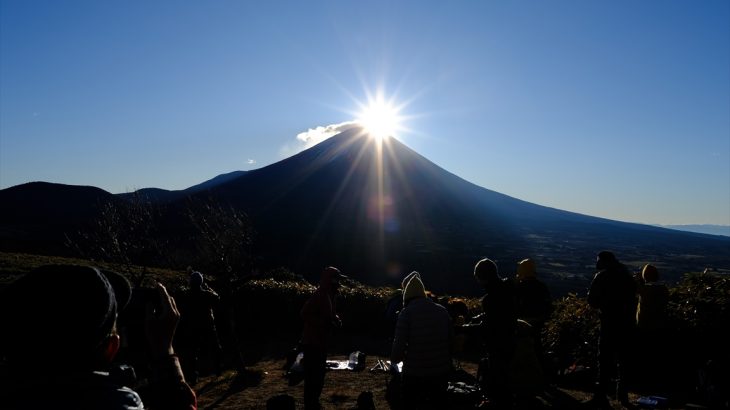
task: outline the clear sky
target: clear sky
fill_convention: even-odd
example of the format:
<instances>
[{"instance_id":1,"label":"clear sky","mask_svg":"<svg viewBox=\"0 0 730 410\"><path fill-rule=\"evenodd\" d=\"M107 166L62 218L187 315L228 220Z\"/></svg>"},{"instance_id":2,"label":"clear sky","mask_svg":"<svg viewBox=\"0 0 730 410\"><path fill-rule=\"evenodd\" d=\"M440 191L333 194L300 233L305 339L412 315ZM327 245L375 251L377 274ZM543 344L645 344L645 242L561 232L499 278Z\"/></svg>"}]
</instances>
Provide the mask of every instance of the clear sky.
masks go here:
<instances>
[{"instance_id":1,"label":"clear sky","mask_svg":"<svg viewBox=\"0 0 730 410\"><path fill-rule=\"evenodd\" d=\"M260 1L0 1L0 189L34 180L97 186L115 194L145 187L182 189L226 172L258 168L281 160L304 147L297 135L310 129L349 121L367 96L379 89L401 106L406 122L398 138L433 162L473 183L531 202L617 220L657 224L730 224L730 4L727 0L679 1L358 1Z\"/></svg>"}]
</instances>

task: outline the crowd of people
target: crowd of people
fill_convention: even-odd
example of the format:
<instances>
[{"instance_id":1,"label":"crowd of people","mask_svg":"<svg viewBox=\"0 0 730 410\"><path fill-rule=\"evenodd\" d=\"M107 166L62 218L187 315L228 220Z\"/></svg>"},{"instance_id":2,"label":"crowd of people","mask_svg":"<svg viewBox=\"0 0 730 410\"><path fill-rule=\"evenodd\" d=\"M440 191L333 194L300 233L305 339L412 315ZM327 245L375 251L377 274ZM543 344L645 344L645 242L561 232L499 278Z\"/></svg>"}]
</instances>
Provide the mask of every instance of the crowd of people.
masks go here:
<instances>
[{"instance_id":1,"label":"crowd of people","mask_svg":"<svg viewBox=\"0 0 730 410\"><path fill-rule=\"evenodd\" d=\"M33 270L3 290L0 305L1 402L4 408L140 409L145 408L196 409L196 396L192 388L198 378L201 356L207 356L216 374L222 371L222 353L214 315L220 296L208 286L201 272L190 271L188 290L176 301L160 283L145 292L133 289L123 275L87 266L50 265ZM456 300L443 305L426 290L423 276L415 271L406 276L386 309L386 319L392 323L391 370L402 369L398 374L403 409L448 408L446 392L454 367L455 347L460 335L478 335L485 349L477 378L487 399L482 404L490 408L512 408L520 395L538 393L543 383L542 370L544 355L540 335L551 313L552 304L549 289L538 278L536 263L529 258L517 263L514 276L502 277L495 262L486 258L477 262L472 275L483 288L482 313L471 318L464 302ZM657 268L648 264L635 276L609 251L598 253L595 275L588 295L588 303L599 311L601 322L596 390L588 406L601 407L608 403L607 395L615 388L619 401L627 403L627 357L631 342L651 346L663 338L669 290L659 282ZM305 409L318 409L325 380L327 354L333 331L342 325L336 310L337 293L345 277L336 267L327 267L321 272L319 286L301 309ZM128 305L144 306L140 318L145 369L137 369L137 381L132 367L116 365L115 355L131 342L124 337L130 331L118 318Z\"/></svg>"},{"instance_id":2,"label":"crowd of people","mask_svg":"<svg viewBox=\"0 0 730 410\"><path fill-rule=\"evenodd\" d=\"M480 314L465 320L468 310L460 300L442 305L426 290L422 276L416 271L406 276L385 309L385 318L393 327L390 363L403 363L400 375L402 407L406 409L448 409L447 385L454 368L454 348L459 334L479 335L484 345L484 355L477 378L486 397L481 407L500 409L520 407L520 398L537 395L544 387L543 366L547 363L540 336L552 312L551 295L546 285L538 279L536 264L533 259L524 259L517 264L514 277L502 277L495 262L485 257L474 266L474 279L484 288ZM609 250L597 254L596 271L588 295L588 303L599 311L600 333L598 348L597 378L593 397L583 405L587 408L610 408L608 395L614 395L623 405L628 405L628 354L633 345L644 349L645 368L654 368L651 363L662 359L656 346L664 335L667 320L668 288L660 282L657 267L647 264L634 276ZM322 274L322 282L303 310L305 354L305 408L318 409L324 378L324 364L326 359L327 337L340 323L335 304L341 274L335 267L327 267ZM307 361L307 352L314 358Z\"/></svg>"}]
</instances>

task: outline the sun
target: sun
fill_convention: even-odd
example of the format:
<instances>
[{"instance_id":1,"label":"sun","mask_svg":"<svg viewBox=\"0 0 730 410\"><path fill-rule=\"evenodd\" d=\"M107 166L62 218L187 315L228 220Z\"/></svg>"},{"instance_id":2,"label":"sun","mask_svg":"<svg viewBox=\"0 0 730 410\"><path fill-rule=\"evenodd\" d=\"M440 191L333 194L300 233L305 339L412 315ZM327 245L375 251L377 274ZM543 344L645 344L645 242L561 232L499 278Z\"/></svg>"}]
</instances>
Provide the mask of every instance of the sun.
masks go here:
<instances>
[{"instance_id":1,"label":"sun","mask_svg":"<svg viewBox=\"0 0 730 410\"><path fill-rule=\"evenodd\" d=\"M381 97L378 97L369 101L367 105L363 107L356 120L360 124L370 136L378 140L381 140L387 137L395 137L402 126L402 119L400 115L400 108L391 102Z\"/></svg>"}]
</instances>

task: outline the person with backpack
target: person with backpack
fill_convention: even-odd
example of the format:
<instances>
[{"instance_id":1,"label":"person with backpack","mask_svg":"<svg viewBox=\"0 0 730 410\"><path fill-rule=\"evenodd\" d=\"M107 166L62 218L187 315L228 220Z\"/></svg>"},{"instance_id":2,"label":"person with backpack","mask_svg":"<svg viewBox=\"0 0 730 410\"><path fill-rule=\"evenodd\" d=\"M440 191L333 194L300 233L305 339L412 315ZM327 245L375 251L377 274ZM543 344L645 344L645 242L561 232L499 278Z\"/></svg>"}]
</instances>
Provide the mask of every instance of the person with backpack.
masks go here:
<instances>
[{"instance_id":1,"label":"person with backpack","mask_svg":"<svg viewBox=\"0 0 730 410\"><path fill-rule=\"evenodd\" d=\"M589 305L599 310L600 330L598 349L598 379L593 397L587 404L594 407L603 408L609 404L607 394L612 390L611 377L615 370L618 381L615 390L619 401L624 405L628 405L627 374L628 358L634 337L636 300L636 282L626 267L620 263L614 254L609 251L602 251L597 255L596 270L587 298Z\"/></svg>"},{"instance_id":2,"label":"person with backpack","mask_svg":"<svg viewBox=\"0 0 730 410\"><path fill-rule=\"evenodd\" d=\"M427 295L419 274L414 272L405 286L403 294L404 307L398 317L391 355L391 363L403 362L402 375L402 394L404 409L445 409L445 395L448 384L448 378L452 370L451 347L453 332L451 320L446 308L433 302Z\"/></svg>"},{"instance_id":3,"label":"person with backpack","mask_svg":"<svg viewBox=\"0 0 730 410\"><path fill-rule=\"evenodd\" d=\"M136 409L145 409L141 396L115 376L113 361L121 345L121 338L117 331L117 315L129 301L131 293L129 282L122 275L88 266L68 265L47 265L34 270L9 285L0 295L0 404L3 409ZM154 408L177 409L197 409L196 395L186 383L172 344L179 317L175 301L168 293L164 286L158 283L152 298L148 301L145 322L148 355L151 359L151 376L144 400Z\"/></svg>"}]
</instances>

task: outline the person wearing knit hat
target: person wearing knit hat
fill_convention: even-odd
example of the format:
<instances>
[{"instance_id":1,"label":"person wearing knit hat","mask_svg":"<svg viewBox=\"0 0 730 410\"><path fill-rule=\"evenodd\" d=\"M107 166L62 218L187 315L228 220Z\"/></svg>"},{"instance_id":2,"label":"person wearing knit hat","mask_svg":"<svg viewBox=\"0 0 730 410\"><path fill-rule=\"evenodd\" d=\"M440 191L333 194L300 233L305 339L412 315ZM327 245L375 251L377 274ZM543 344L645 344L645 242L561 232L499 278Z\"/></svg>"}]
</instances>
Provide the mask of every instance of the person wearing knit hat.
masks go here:
<instances>
[{"instance_id":1,"label":"person wearing knit hat","mask_svg":"<svg viewBox=\"0 0 730 410\"><path fill-rule=\"evenodd\" d=\"M638 286L638 290L639 300L636 315L637 326L641 329L654 330L662 329L666 326L667 318L667 307L669 299L669 291L667 287L664 283L658 282L659 274L657 269L654 265L646 264L642 269L642 276L644 283Z\"/></svg>"},{"instance_id":2,"label":"person wearing knit hat","mask_svg":"<svg viewBox=\"0 0 730 410\"><path fill-rule=\"evenodd\" d=\"M422 281L418 272L414 271L406 277L407 281L404 287L403 298L403 305L405 306L413 299L421 297L426 297L426 292Z\"/></svg>"},{"instance_id":3,"label":"person wearing knit hat","mask_svg":"<svg viewBox=\"0 0 730 410\"><path fill-rule=\"evenodd\" d=\"M616 385L616 391L619 401L624 405L628 404L627 375L626 369L630 352L630 342L634 335L636 300L636 282L625 266L621 263L611 251L600 251L596 259L596 272L590 286L587 298L589 305L599 310L600 330L598 349L598 376L593 397L589 401L592 406L606 406L608 402L607 395ZM615 385L612 379L615 372L618 381Z\"/></svg>"},{"instance_id":4,"label":"person wearing knit hat","mask_svg":"<svg viewBox=\"0 0 730 410\"><path fill-rule=\"evenodd\" d=\"M515 290L516 292L516 303L518 319L525 320L537 330L541 329L551 312L551 298L550 293L546 285L537 278L536 265L532 259L525 259L518 263L517 269Z\"/></svg>"},{"instance_id":5,"label":"person wearing knit hat","mask_svg":"<svg viewBox=\"0 0 730 410\"><path fill-rule=\"evenodd\" d=\"M488 258L485 258L477 262L474 269L474 276L479 284L485 287L491 283L496 282L500 280L498 273L498 269L496 263Z\"/></svg>"},{"instance_id":6,"label":"person wearing knit hat","mask_svg":"<svg viewBox=\"0 0 730 410\"><path fill-rule=\"evenodd\" d=\"M526 322L529 324L532 332L534 350L540 364L542 364L543 354L543 350L540 336L546 322L549 318L552 311L552 302L550 293L546 285L537 278L537 269L534 261L528 258L519 262L517 266L515 289L517 318Z\"/></svg>"},{"instance_id":7,"label":"person wearing knit hat","mask_svg":"<svg viewBox=\"0 0 730 410\"><path fill-rule=\"evenodd\" d=\"M486 377L481 381L490 401L498 407L510 407L512 403L512 398L508 381L509 369L515 346L515 329L517 321L515 307L515 297L514 282L508 278L501 278L498 273L498 268L495 262L486 257L475 264L474 271L474 276L478 283L484 287L485 295L480 299L483 312L474 319L481 319L481 329L485 343L489 363L486 373Z\"/></svg>"},{"instance_id":8,"label":"person wearing knit hat","mask_svg":"<svg viewBox=\"0 0 730 410\"><path fill-rule=\"evenodd\" d=\"M412 272L405 276L401 283L401 289L405 289L408 283L412 278L417 276L418 277L420 278L420 276L419 272L415 271Z\"/></svg>"},{"instance_id":9,"label":"person wearing knit hat","mask_svg":"<svg viewBox=\"0 0 730 410\"><path fill-rule=\"evenodd\" d=\"M642 278L645 283L651 282L655 282L659 279L659 274L657 268L653 265L647 264L643 266L641 273Z\"/></svg>"},{"instance_id":10,"label":"person wearing knit hat","mask_svg":"<svg viewBox=\"0 0 730 410\"><path fill-rule=\"evenodd\" d=\"M117 331L117 317L130 300L131 291L129 282L119 274L89 266L73 265L47 265L35 269L6 287L0 294L0 358L5 359L0 374L0 405L5 409L98 409L106 408L123 409L140 409L144 407L138 394L124 385L112 375L112 363L121 345L121 338ZM165 398L168 408L196 408L195 394L185 382L172 346L172 342L179 317L175 301L159 283L155 292L159 302L156 308L149 306L145 324L149 355L159 360L154 367L149 392Z\"/></svg>"},{"instance_id":11,"label":"person wearing knit hat","mask_svg":"<svg viewBox=\"0 0 730 410\"><path fill-rule=\"evenodd\" d=\"M535 262L531 259L527 258L528 259L524 259L518 263L516 275L518 280L524 280L536 278L537 273L536 266Z\"/></svg>"},{"instance_id":12,"label":"person wearing knit hat","mask_svg":"<svg viewBox=\"0 0 730 410\"><path fill-rule=\"evenodd\" d=\"M189 284L191 288L200 288L202 287L204 282L204 278L201 272L197 271L193 271L190 275L189 280Z\"/></svg>"},{"instance_id":13,"label":"person wearing knit hat","mask_svg":"<svg viewBox=\"0 0 730 410\"><path fill-rule=\"evenodd\" d=\"M662 371L662 362L668 353L666 340L668 323L667 307L669 300L669 290L664 283L658 282L659 276L658 268L651 264L646 264L642 269L641 274L643 281L639 282L637 291L638 295L638 302L636 314L637 336L640 348L637 359L641 362L641 366L636 366L639 377L649 383L655 383L658 387L665 376Z\"/></svg>"},{"instance_id":14,"label":"person wearing knit hat","mask_svg":"<svg viewBox=\"0 0 730 410\"><path fill-rule=\"evenodd\" d=\"M402 379L403 404L405 409L439 409L446 408L445 397L449 374L453 370L450 350L453 333L450 316L444 307L435 303L427 297L423 282L417 272L413 272L405 286L403 294L405 306L398 317L391 355L391 363L403 362Z\"/></svg>"}]
</instances>

